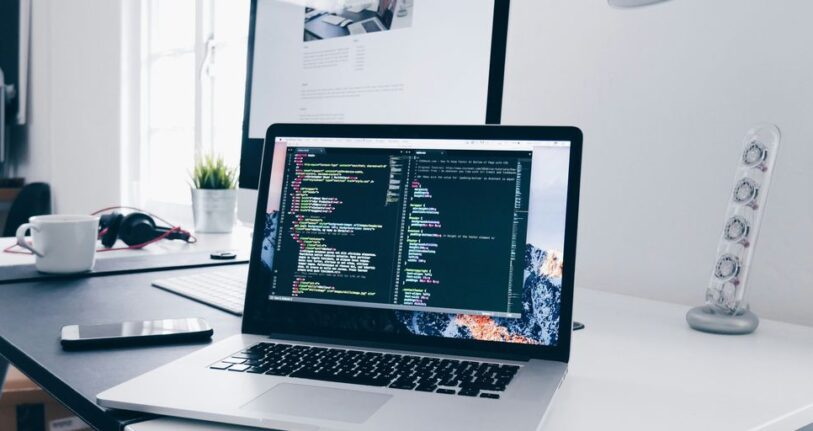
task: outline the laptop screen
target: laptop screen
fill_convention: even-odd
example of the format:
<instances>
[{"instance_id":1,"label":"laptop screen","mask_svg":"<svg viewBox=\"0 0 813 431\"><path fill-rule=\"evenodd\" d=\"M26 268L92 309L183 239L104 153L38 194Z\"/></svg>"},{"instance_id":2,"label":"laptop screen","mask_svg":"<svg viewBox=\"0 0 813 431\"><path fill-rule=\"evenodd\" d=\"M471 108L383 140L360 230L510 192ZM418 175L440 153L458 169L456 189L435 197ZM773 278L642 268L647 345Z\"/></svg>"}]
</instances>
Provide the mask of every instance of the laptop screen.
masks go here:
<instances>
[{"instance_id":1,"label":"laptop screen","mask_svg":"<svg viewBox=\"0 0 813 431\"><path fill-rule=\"evenodd\" d=\"M559 331L570 143L565 141L524 141L437 139L316 138L291 136L275 138L260 264L269 302L297 305L299 324L385 333L557 346ZM357 310L359 318L347 318L349 310Z\"/></svg>"}]
</instances>

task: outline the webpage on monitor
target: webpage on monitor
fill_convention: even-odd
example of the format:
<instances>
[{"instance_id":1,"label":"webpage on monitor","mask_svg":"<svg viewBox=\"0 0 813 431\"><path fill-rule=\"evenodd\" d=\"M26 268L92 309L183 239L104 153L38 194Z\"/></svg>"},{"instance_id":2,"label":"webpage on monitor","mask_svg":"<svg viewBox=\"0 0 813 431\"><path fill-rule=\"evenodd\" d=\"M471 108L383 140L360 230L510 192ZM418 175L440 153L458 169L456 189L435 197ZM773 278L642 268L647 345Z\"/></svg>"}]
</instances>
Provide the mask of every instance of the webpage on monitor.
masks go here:
<instances>
[{"instance_id":1,"label":"webpage on monitor","mask_svg":"<svg viewBox=\"0 0 813 431\"><path fill-rule=\"evenodd\" d=\"M331 122L437 124L481 124L485 122L494 9L494 0L430 0L303 1L257 0L249 126L249 138L264 138L267 127L272 123Z\"/></svg>"}]
</instances>

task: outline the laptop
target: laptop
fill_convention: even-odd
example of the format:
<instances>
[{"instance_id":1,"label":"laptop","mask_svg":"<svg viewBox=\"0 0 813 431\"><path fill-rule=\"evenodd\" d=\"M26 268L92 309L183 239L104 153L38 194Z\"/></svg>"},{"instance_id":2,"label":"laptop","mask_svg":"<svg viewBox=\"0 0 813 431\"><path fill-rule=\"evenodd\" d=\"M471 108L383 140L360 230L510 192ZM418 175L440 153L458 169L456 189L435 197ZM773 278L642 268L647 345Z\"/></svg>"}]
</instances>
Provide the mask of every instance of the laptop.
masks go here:
<instances>
[{"instance_id":1,"label":"laptop","mask_svg":"<svg viewBox=\"0 0 813 431\"><path fill-rule=\"evenodd\" d=\"M578 197L582 138L579 129L563 127L330 125L274 125L267 130L242 332L97 395L100 406L272 429L307 430L538 429L566 373L570 353Z\"/></svg>"},{"instance_id":2,"label":"laptop","mask_svg":"<svg viewBox=\"0 0 813 431\"><path fill-rule=\"evenodd\" d=\"M383 31L387 29L376 16L371 18L353 23L346 26L351 35L355 35Z\"/></svg>"}]
</instances>

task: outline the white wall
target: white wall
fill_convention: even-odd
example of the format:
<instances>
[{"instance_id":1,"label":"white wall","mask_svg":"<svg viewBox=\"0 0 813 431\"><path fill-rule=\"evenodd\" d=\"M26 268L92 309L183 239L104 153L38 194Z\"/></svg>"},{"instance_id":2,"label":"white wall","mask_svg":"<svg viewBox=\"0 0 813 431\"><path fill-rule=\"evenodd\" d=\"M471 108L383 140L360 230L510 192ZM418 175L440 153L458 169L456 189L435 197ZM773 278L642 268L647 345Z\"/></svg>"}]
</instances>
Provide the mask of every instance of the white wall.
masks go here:
<instances>
[{"instance_id":1,"label":"white wall","mask_svg":"<svg viewBox=\"0 0 813 431\"><path fill-rule=\"evenodd\" d=\"M55 210L62 213L86 213L106 205L118 204L121 198L122 116L122 0L34 0L32 11L31 97L28 147L22 160L21 173L29 181L46 181L51 183Z\"/></svg>"},{"instance_id":2,"label":"white wall","mask_svg":"<svg viewBox=\"0 0 813 431\"><path fill-rule=\"evenodd\" d=\"M612 9L605 0L512 0L503 122L517 124L563 124L580 126L585 137L576 285L696 305L701 303L711 270L744 133L753 125L766 121L778 124L784 137L751 276L751 305L760 316L813 324L813 120L813 2L806 0L678 0L633 10ZM574 316L589 321L590 316Z\"/></svg>"},{"instance_id":3,"label":"white wall","mask_svg":"<svg viewBox=\"0 0 813 431\"><path fill-rule=\"evenodd\" d=\"M585 147L577 271L577 285L691 304L700 304L711 270L743 134L753 125L766 120L778 124L785 136L751 278L753 309L763 316L813 325L813 192L813 97L813 28L809 24L813 8L811 0L678 0L634 10L611 9L604 0L512 0L503 121L509 124L574 124L585 130ZM56 209L61 212L86 212L120 200L126 174L119 167L131 153L125 143L134 112L129 112L122 86L130 81L121 59L128 32L122 32L122 9L136 3L125 0L34 0L33 20L30 145L23 169L29 180L47 180L54 188Z\"/></svg>"}]
</instances>

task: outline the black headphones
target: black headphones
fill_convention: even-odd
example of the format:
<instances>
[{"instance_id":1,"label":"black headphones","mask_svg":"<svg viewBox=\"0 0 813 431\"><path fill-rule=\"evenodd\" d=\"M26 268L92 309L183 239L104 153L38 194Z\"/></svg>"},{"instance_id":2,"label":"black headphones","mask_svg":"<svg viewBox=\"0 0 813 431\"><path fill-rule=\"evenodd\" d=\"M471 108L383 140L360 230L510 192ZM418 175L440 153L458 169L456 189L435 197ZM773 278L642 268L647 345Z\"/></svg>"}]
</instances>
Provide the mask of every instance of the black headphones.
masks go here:
<instances>
[{"instance_id":1,"label":"black headphones","mask_svg":"<svg viewBox=\"0 0 813 431\"><path fill-rule=\"evenodd\" d=\"M134 212L124 215L116 212L100 215L99 228L99 234L102 245L107 248L111 248L119 238L129 246L139 246L161 237L172 240L182 240L190 243L190 233L177 227L159 227L150 215L140 212Z\"/></svg>"}]
</instances>

